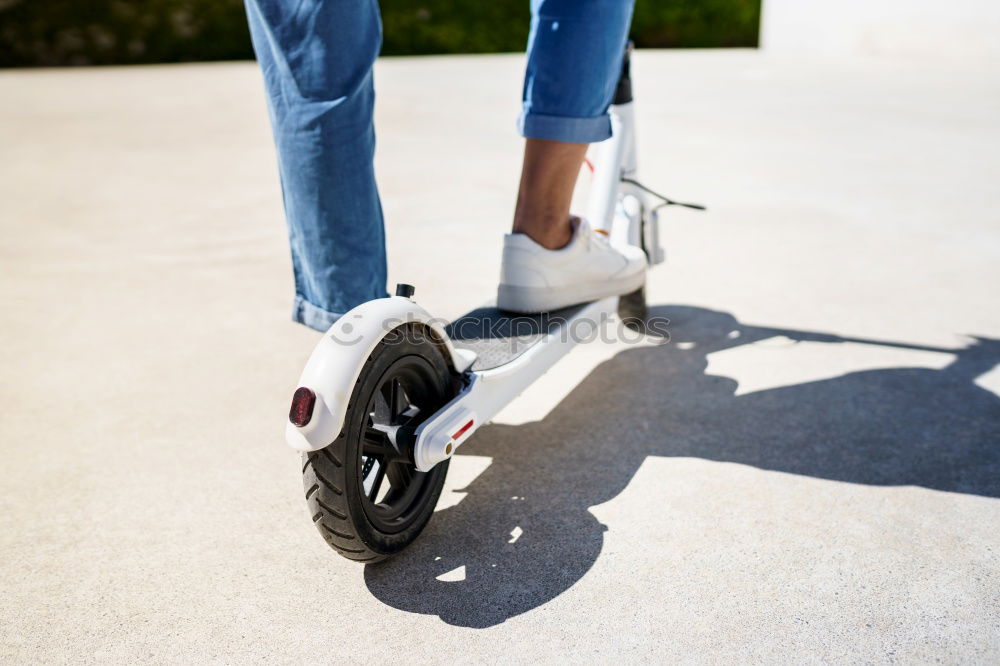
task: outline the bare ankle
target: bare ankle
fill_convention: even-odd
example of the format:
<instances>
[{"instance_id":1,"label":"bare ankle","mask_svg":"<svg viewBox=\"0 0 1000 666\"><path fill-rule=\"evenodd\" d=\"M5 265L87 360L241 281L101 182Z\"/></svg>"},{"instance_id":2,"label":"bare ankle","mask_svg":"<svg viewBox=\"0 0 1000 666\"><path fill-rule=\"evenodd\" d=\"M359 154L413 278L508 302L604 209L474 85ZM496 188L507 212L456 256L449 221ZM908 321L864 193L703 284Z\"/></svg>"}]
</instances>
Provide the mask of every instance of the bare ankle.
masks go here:
<instances>
[{"instance_id":1,"label":"bare ankle","mask_svg":"<svg viewBox=\"0 0 1000 666\"><path fill-rule=\"evenodd\" d=\"M520 184L513 222L513 232L524 234L546 249L555 250L566 246L572 238L573 230L570 220L569 211L574 188L588 145L533 139L526 139L525 151Z\"/></svg>"},{"instance_id":2,"label":"bare ankle","mask_svg":"<svg viewBox=\"0 0 1000 666\"><path fill-rule=\"evenodd\" d=\"M534 221L514 219L513 232L525 234L536 243L549 250L556 250L565 247L572 239L573 231L572 218L567 218L564 223L560 224L552 220L543 219Z\"/></svg>"}]
</instances>

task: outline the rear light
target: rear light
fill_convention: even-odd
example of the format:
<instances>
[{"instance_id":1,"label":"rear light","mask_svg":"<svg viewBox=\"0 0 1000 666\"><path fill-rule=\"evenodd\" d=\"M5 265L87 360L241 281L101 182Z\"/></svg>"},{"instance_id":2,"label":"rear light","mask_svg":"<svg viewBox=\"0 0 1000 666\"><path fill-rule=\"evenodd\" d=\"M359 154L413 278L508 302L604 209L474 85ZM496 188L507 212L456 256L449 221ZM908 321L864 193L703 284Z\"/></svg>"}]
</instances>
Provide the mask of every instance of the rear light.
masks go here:
<instances>
[{"instance_id":1,"label":"rear light","mask_svg":"<svg viewBox=\"0 0 1000 666\"><path fill-rule=\"evenodd\" d=\"M310 422L313 412L316 400L316 395L311 389L304 387L300 387L294 392L289 415L289 420L291 424L297 427L303 427Z\"/></svg>"}]
</instances>

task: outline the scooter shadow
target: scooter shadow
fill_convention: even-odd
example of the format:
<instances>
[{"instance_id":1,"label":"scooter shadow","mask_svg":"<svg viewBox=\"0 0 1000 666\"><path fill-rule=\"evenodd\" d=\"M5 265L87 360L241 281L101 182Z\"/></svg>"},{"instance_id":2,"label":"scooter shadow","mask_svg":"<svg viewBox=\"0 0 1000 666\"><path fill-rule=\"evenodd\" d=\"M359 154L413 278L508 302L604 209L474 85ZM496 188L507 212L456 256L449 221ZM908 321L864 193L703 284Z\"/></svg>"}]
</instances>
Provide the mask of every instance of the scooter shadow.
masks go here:
<instances>
[{"instance_id":1,"label":"scooter shadow","mask_svg":"<svg viewBox=\"0 0 1000 666\"><path fill-rule=\"evenodd\" d=\"M973 382L1000 361L1000 340L980 339L955 353L954 362L940 370L901 367L851 373L844 376L734 396L735 380L706 374L707 354L775 336L834 343L844 340L833 335L743 325L729 314L688 306L662 306L650 313L670 320L671 343L626 350L598 367L542 421L519 426L493 425L482 428L462 452L493 457L493 463L464 490L469 494L458 504L438 512L420 539L398 558L365 568L365 581L373 595L394 608L433 615L454 626L490 627L548 602L580 580L599 558L606 529L587 508L609 501L623 490L647 456L681 456L740 463L764 469L860 484L914 486L1000 498L1000 399ZM442 581L436 577L464 565L464 580ZM522 530L511 544L513 528Z\"/></svg>"}]
</instances>

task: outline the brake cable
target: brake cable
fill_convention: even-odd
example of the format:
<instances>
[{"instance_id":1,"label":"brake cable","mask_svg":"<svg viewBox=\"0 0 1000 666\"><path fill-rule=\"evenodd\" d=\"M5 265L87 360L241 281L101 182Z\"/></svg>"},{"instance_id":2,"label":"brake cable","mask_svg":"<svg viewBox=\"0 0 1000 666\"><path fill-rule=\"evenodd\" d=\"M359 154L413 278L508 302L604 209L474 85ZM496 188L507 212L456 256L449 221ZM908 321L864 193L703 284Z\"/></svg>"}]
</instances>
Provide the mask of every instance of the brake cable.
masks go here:
<instances>
[{"instance_id":1,"label":"brake cable","mask_svg":"<svg viewBox=\"0 0 1000 666\"><path fill-rule=\"evenodd\" d=\"M654 210L667 206L679 206L697 210L707 211L707 207L700 204L675 201L653 190L636 180L631 178L623 177L620 181L632 185L649 194L659 198L662 202L653 209Z\"/></svg>"}]
</instances>

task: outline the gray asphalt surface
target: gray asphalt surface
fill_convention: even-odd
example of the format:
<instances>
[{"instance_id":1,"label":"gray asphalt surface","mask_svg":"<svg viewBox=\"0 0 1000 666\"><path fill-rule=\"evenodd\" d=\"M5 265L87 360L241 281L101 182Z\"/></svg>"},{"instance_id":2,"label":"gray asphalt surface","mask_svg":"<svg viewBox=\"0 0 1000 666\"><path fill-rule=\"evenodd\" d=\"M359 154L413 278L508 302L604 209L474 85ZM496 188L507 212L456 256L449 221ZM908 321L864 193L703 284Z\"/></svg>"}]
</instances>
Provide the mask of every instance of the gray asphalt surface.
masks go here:
<instances>
[{"instance_id":1,"label":"gray asphalt surface","mask_svg":"<svg viewBox=\"0 0 1000 666\"><path fill-rule=\"evenodd\" d=\"M291 276L260 78L253 63L0 72L0 337L3 417L0 421L0 660L8 663L603 662L1000 662L1000 212L1000 77L995 69L917 62L780 60L751 51L638 52L635 68L643 179L674 197L709 204L708 214L670 209L664 229L670 261L649 275L653 313L670 319L670 343L599 343L577 349L460 451L435 518L412 550L386 565L361 567L337 557L314 531L302 495L299 457L282 443L287 402L317 334L289 322ZM389 227L391 280L416 284L418 301L436 315L455 317L490 296L498 273L500 237L509 224L521 156L514 128L522 65L521 56L384 59L378 66L379 173Z\"/></svg>"}]
</instances>

